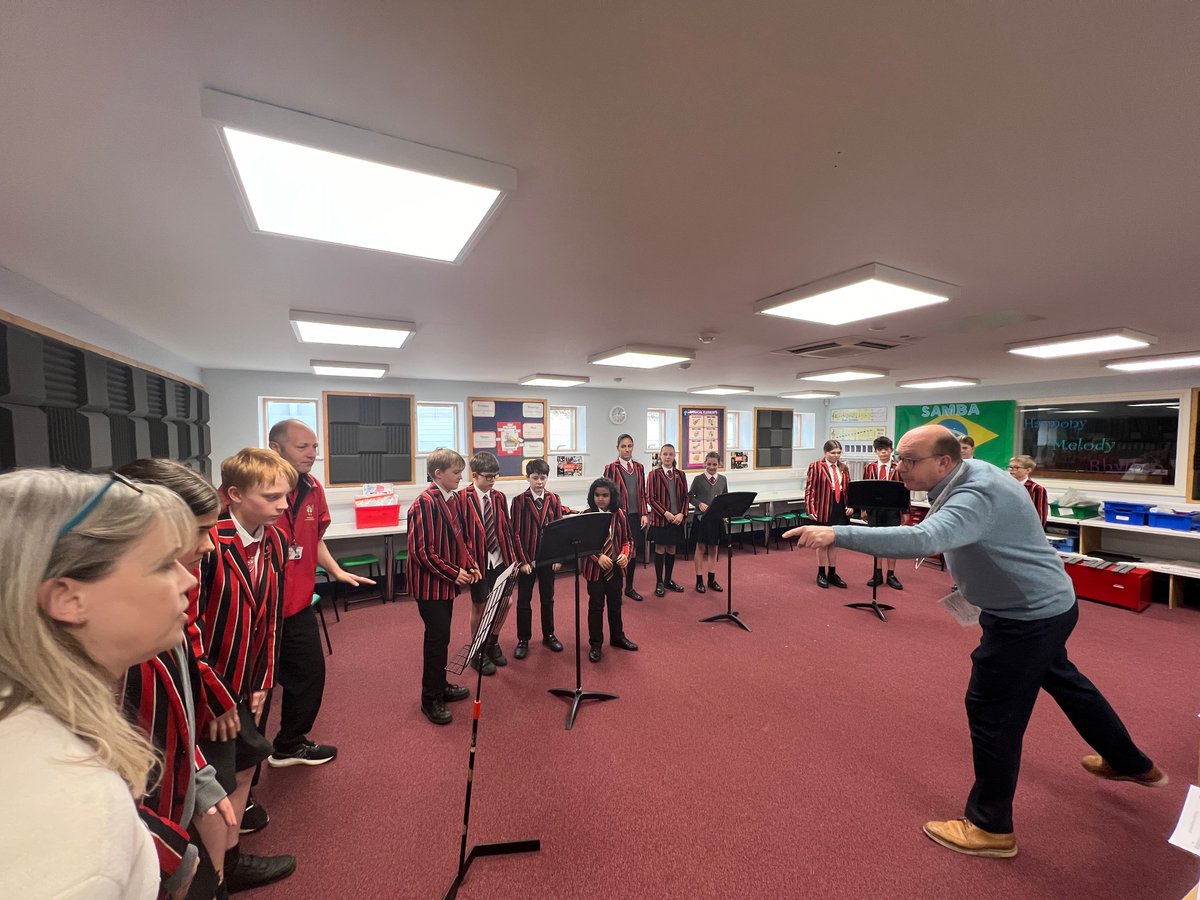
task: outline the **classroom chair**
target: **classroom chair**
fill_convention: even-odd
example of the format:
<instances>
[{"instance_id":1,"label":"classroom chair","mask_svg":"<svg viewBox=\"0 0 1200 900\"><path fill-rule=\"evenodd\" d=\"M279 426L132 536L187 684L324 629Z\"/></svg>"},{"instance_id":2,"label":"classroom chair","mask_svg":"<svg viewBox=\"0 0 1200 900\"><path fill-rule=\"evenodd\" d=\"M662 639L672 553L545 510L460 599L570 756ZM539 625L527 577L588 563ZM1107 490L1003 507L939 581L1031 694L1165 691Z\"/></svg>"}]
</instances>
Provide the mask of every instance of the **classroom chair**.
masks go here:
<instances>
[{"instance_id":1,"label":"classroom chair","mask_svg":"<svg viewBox=\"0 0 1200 900\"><path fill-rule=\"evenodd\" d=\"M350 556L338 559L338 565L347 570L366 568L368 577L377 580L382 578L381 560L378 555L369 553L355 556ZM348 591L343 597L343 609L347 611L351 602L362 602L381 598L386 602L388 598L382 597L382 593L369 596L351 599Z\"/></svg>"},{"instance_id":2,"label":"classroom chair","mask_svg":"<svg viewBox=\"0 0 1200 900\"><path fill-rule=\"evenodd\" d=\"M323 632L327 648L327 655L332 655L332 649L326 621L321 604L322 596L315 592L312 596L311 606L316 608Z\"/></svg>"}]
</instances>

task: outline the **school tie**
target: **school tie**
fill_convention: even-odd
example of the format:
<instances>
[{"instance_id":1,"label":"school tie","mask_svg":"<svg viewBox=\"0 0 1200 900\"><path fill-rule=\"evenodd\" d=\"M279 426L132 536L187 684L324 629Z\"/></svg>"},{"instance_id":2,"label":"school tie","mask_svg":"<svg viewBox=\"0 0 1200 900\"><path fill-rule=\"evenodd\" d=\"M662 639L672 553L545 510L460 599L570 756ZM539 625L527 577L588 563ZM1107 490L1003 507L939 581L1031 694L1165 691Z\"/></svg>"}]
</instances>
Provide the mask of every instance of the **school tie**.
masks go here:
<instances>
[{"instance_id":1,"label":"school tie","mask_svg":"<svg viewBox=\"0 0 1200 900\"><path fill-rule=\"evenodd\" d=\"M256 580L259 560L259 556L261 541L255 541L246 545L244 549L245 556L252 581Z\"/></svg>"},{"instance_id":2,"label":"school tie","mask_svg":"<svg viewBox=\"0 0 1200 900\"><path fill-rule=\"evenodd\" d=\"M710 476L708 480L709 480L710 485L715 485L716 481L716 477L714 476Z\"/></svg>"},{"instance_id":3,"label":"school tie","mask_svg":"<svg viewBox=\"0 0 1200 900\"><path fill-rule=\"evenodd\" d=\"M543 503L543 497L535 497L535 504L538 512L540 513L542 509Z\"/></svg>"},{"instance_id":4,"label":"school tie","mask_svg":"<svg viewBox=\"0 0 1200 900\"><path fill-rule=\"evenodd\" d=\"M610 528L601 551L601 555L606 556L613 561L614 565L608 572L603 574L604 579L607 580L611 578L616 569L615 560L613 557L613 545L611 529L611 524Z\"/></svg>"},{"instance_id":5,"label":"school tie","mask_svg":"<svg viewBox=\"0 0 1200 900\"><path fill-rule=\"evenodd\" d=\"M489 492L483 495L483 515L486 538L486 543L489 554L500 554L500 549L496 533L495 519Z\"/></svg>"}]
</instances>

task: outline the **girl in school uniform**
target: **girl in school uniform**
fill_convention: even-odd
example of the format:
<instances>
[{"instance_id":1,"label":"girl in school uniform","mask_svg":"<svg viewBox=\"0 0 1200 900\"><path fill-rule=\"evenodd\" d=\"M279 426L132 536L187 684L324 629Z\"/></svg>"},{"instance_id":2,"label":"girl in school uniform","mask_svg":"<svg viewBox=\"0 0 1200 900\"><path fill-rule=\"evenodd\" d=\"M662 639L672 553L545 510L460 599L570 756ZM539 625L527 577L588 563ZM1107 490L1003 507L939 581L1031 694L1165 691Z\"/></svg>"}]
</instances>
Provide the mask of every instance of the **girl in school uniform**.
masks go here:
<instances>
[{"instance_id":1,"label":"girl in school uniform","mask_svg":"<svg viewBox=\"0 0 1200 900\"><path fill-rule=\"evenodd\" d=\"M683 592L683 587L672 580L676 548L684 539L683 523L688 509L688 488L686 477L675 466L675 448L670 444L663 444L659 450L660 466L652 470L647 477L647 491L651 522L650 535L655 545L655 556L654 563L657 580L655 595L662 598L668 589L677 592Z\"/></svg>"},{"instance_id":2,"label":"girl in school uniform","mask_svg":"<svg viewBox=\"0 0 1200 900\"><path fill-rule=\"evenodd\" d=\"M708 451L705 460L705 472L694 477L688 497L697 510L693 526L695 542L695 554L696 592L706 593L703 573L707 570L708 589L721 593L722 588L715 578L715 568L719 551L719 546L723 533L723 521L719 518L708 518L705 514L713 500L719 495L728 493L727 479L717 471L722 457L715 451Z\"/></svg>"},{"instance_id":3,"label":"girl in school uniform","mask_svg":"<svg viewBox=\"0 0 1200 900\"><path fill-rule=\"evenodd\" d=\"M594 663L599 662L602 656L604 611L607 606L611 646L635 652L639 646L626 637L623 630L621 599L625 568L630 564L632 546L625 517L616 506L617 487L610 479L598 478L590 487L588 497L588 511L610 513L608 536L600 553L581 559L581 574L587 583L588 598L589 660Z\"/></svg>"},{"instance_id":4,"label":"girl in school uniform","mask_svg":"<svg viewBox=\"0 0 1200 900\"><path fill-rule=\"evenodd\" d=\"M830 439L824 443L824 458L809 464L805 487L805 508L811 524L831 526L849 524L849 514L846 503L850 478L849 470L841 461L842 447L839 441ZM843 589L848 586L836 571L837 547L818 548L818 568L817 585L826 590L830 584Z\"/></svg>"}]
</instances>

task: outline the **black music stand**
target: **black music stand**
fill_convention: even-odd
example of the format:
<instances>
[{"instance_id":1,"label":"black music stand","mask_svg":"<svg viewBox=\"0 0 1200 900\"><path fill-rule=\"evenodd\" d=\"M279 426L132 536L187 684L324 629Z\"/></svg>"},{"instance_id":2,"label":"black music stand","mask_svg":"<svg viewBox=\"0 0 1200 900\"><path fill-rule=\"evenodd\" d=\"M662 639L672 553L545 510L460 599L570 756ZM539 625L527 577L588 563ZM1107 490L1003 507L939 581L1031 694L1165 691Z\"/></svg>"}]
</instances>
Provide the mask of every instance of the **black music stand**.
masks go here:
<instances>
[{"instance_id":1,"label":"black music stand","mask_svg":"<svg viewBox=\"0 0 1200 900\"><path fill-rule=\"evenodd\" d=\"M571 730L583 700L609 700L618 698L617 694L595 691L583 691L581 685L581 641L580 558L599 553L603 546L610 527L610 515L624 515L624 511L618 510L614 513L600 512L585 513L561 519L546 526L540 539L537 566L575 560L575 593L576 685L574 689L560 688L548 689L552 695L571 699L572 703L566 719L565 730Z\"/></svg>"},{"instance_id":2,"label":"black music stand","mask_svg":"<svg viewBox=\"0 0 1200 900\"><path fill-rule=\"evenodd\" d=\"M732 610L732 553L730 519L743 516L754 503L757 496L757 492L735 492L718 495L703 514L704 520L713 515L724 520L727 556L727 576L726 587L727 611L698 620L704 623L729 620L748 632L752 630L741 620L737 611Z\"/></svg>"},{"instance_id":3,"label":"black music stand","mask_svg":"<svg viewBox=\"0 0 1200 900\"><path fill-rule=\"evenodd\" d=\"M848 488L846 506L861 512L872 511L893 511L900 512L909 508L911 500L909 489L901 482L876 479L850 481ZM849 603L844 605L850 608L871 610L881 621L887 621L884 612L894 610L893 606L877 602L877 584L872 584L872 597L870 603ZM879 569L879 558L875 556L873 569Z\"/></svg>"},{"instance_id":4,"label":"black music stand","mask_svg":"<svg viewBox=\"0 0 1200 900\"><path fill-rule=\"evenodd\" d=\"M483 677L479 670L474 705L467 781L464 806L464 814L457 874L444 896L444 900L454 900L471 863L476 857L540 851L540 839L475 845L467 854L467 841L481 707L480 697ZM447 671L460 676L466 669L470 660L476 658L487 640L498 635L509 610L517 566L515 562L498 577L487 601L475 637L469 646L460 651L447 666Z\"/></svg>"}]
</instances>

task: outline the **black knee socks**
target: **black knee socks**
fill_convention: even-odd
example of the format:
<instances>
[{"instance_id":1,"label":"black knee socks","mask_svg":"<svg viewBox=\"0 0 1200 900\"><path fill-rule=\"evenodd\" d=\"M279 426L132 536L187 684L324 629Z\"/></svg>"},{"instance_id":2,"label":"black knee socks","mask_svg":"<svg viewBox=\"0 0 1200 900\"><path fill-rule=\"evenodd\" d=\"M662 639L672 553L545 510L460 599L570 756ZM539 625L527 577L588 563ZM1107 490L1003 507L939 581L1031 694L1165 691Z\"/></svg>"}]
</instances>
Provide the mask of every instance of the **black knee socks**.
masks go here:
<instances>
[{"instance_id":1,"label":"black knee socks","mask_svg":"<svg viewBox=\"0 0 1200 900\"><path fill-rule=\"evenodd\" d=\"M654 565L656 576L656 581L661 584L663 582L664 558L664 554L656 553L654 559Z\"/></svg>"},{"instance_id":2,"label":"black knee socks","mask_svg":"<svg viewBox=\"0 0 1200 900\"><path fill-rule=\"evenodd\" d=\"M675 557L673 554L664 554L665 581L669 582L673 581L673 572Z\"/></svg>"}]
</instances>

